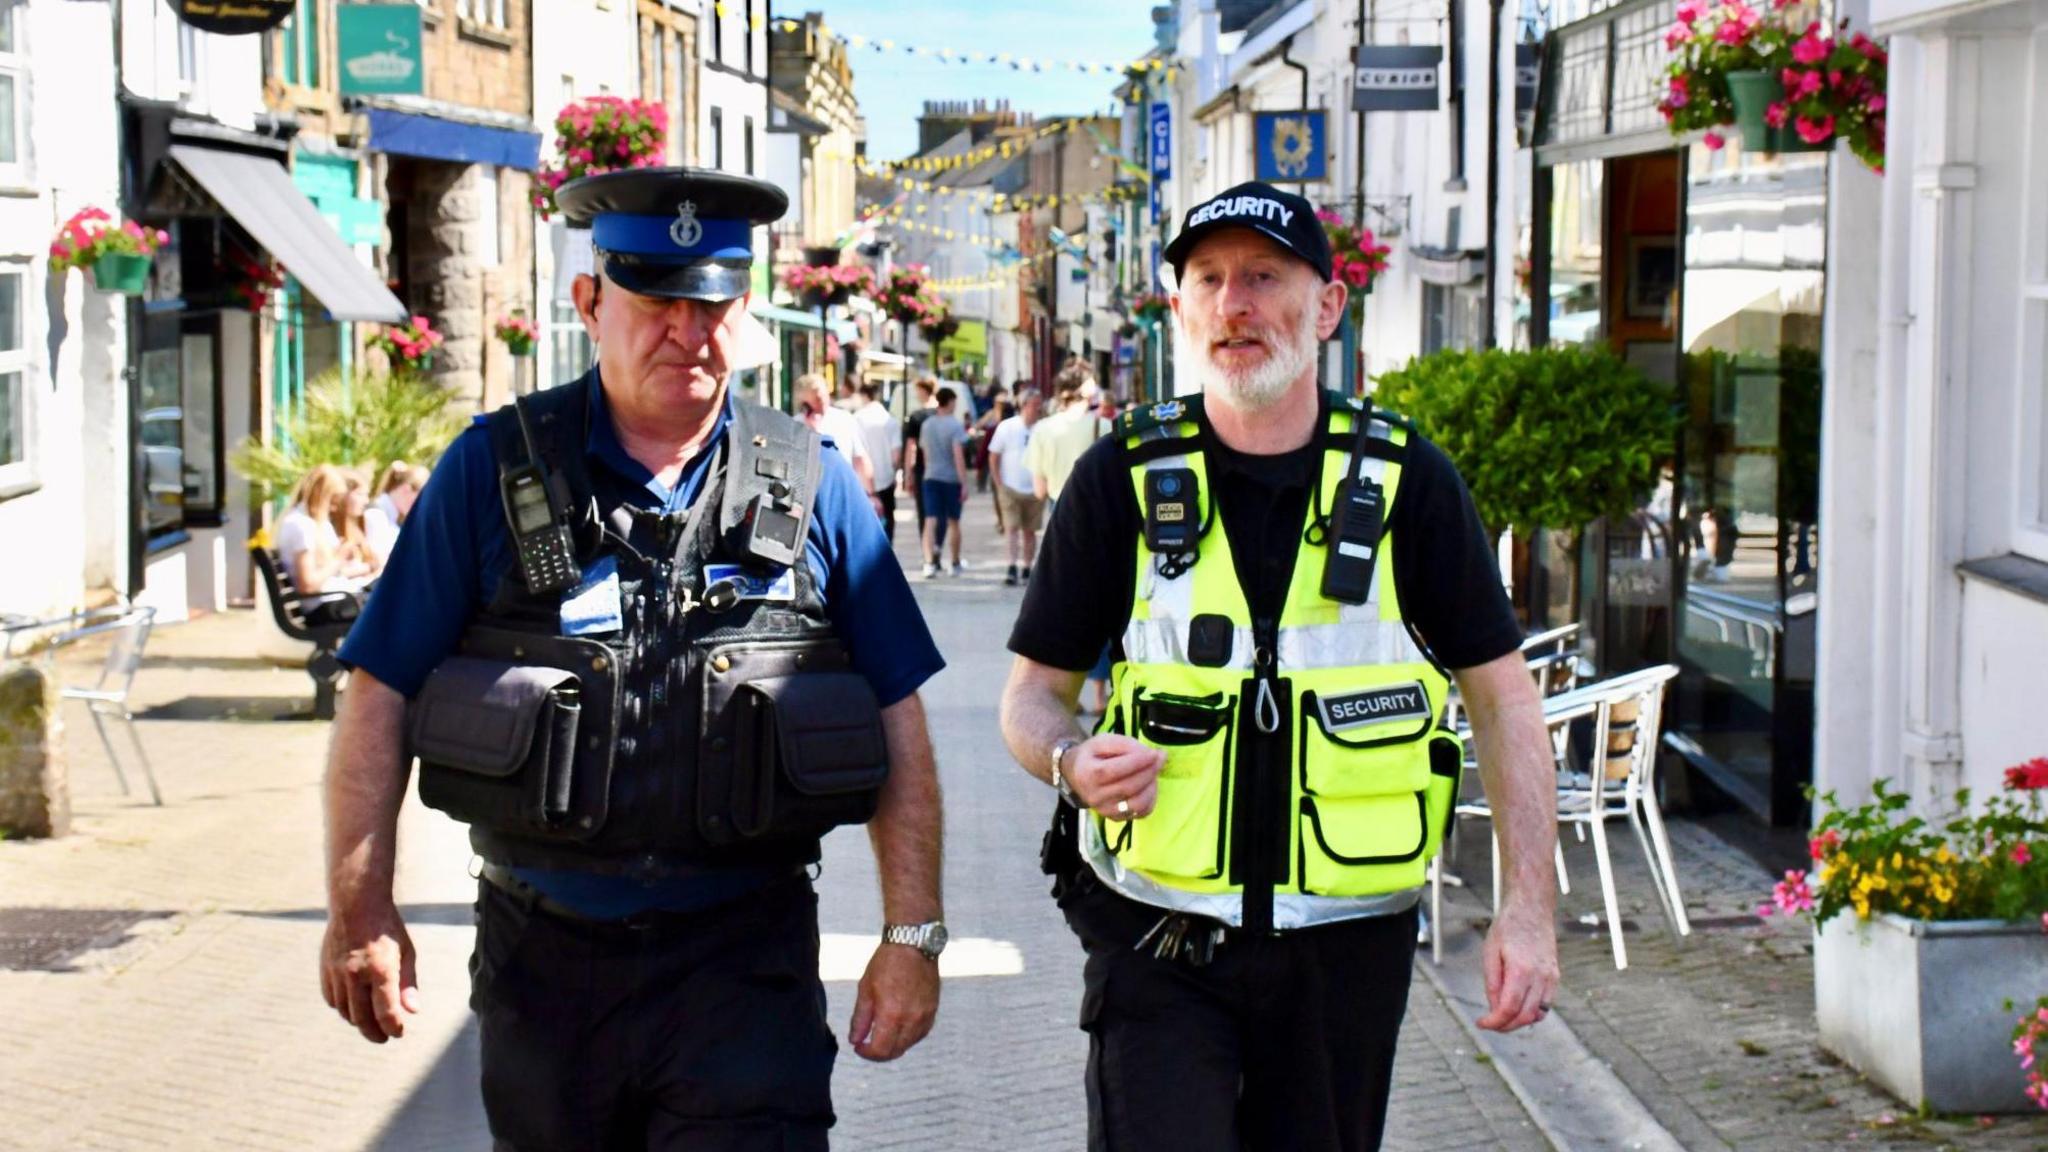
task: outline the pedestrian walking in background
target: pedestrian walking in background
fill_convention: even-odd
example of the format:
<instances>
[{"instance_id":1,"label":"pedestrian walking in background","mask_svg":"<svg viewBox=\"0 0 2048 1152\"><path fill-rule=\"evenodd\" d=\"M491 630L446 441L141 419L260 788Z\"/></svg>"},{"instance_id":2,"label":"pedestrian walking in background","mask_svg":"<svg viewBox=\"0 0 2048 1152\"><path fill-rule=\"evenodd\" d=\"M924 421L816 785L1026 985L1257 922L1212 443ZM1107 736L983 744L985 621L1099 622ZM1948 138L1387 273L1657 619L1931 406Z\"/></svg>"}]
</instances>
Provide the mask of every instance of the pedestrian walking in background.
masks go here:
<instances>
[{"instance_id":1,"label":"pedestrian walking in background","mask_svg":"<svg viewBox=\"0 0 2048 1152\"><path fill-rule=\"evenodd\" d=\"M1056 394L1067 398L1059 415L1047 418L1031 440L1029 466L1035 477L1034 487L1038 494L1050 501L1057 501L1077 461L1090 446L1109 431L1110 421L1097 418L1085 398L1087 386L1093 383L1092 376L1084 366L1074 362L1055 379Z\"/></svg>"},{"instance_id":2,"label":"pedestrian walking in background","mask_svg":"<svg viewBox=\"0 0 2048 1152\"><path fill-rule=\"evenodd\" d=\"M997 426L989 442L996 499L1008 546L1008 566L1004 584L1012 586L1029 581L1044 506L1037 494L1027 458L1034 427L1039 424L1044 400L1036 389L1025 389L1019 394L1019 412Z\"/></svg>"},{"instance_id":3,"label":"pedestrian walking in background","mask_svg":"<svg viewBox=\"0 0 2048 1152\"><path fill-rule=\"evenodd\" d=\"M1317 390L1316 360L1347 304L1326 237L1307 199L1253 182L1194 207L1164 255L1175 272L1175 368L1198 393L1130 413L1074 467L1009 642L1017 656L1002 705L1002 731L1015 758L1059 794L1045 856L1064 915L1086 950L1082 1026L1089 1034L1090 1147L1129 1152L1256 1149L1365 1152L1380 1146L1416 942L1419 894L1457 791L1462 741L1441 724L1452 677L1461 692L1498 835L1505 891L1483 948L1489 1029L1509 1031L1544 1019L1559 979L1554 926L1555 762L1487 536L1455 467L1401 419ZM1075 726L1080 680L1107 641L1116 647L1109 715L1092 736Z\"/></svg>"},{"instance_id":4,"label":"pedestrian walking in background","mask_svg":"<svg viewBox=\"0 0 2048 1152\"><path fill-rule=\"evenodd\" d=\"M917 407L905 417L903 432L905 484L912 498L917 518L919 539L925 536L927 518L922 485L925 472L925 460L921 450L920 438L922 425L936 407L936 380L923 376L914 382L912 399Z\"/></svg>"},{"instance_id":5,"label":"pedestrian walking in background","mask_svg":"<svg viewBox=\"0 0 2048 1152\"><path fill-rule=\"evenodd\" d=\"M925 518L923 533L924 577L930 579L940 575L941 553L950 540L951 573L958 577L965 567L961 558L962 533L960 523L965 491L967 433L964 424L954 412L958 395L951 386L940 386L935 393L935 408L919 428L919 458L926 466L922 483Z\"/></svg>"},{"instance_id":6,"label":"pedestrian walking in background","mask_svg":"<svg viewBox=\"0 0 2048 1152\"><path fill-rule=\"evenodd\" d=\"M861 483L863 492L872 493L874 479L874 468L860 424L851 412L832 403L830 385L821 374L807 373L798 377L793 388L798 415L812 430L818 432L848 463Z\"/></svg>"},{"instance_id":7,"label":"pedestrian walking in background","mask_svg":"<svg viewBox=\"0 0 2048 1152\"><path fill-rule=\"evenodd\" d=\"M889 540L894 543L896 498L903 455L902 429L880 400L880 387L875 381L863 381L856 389L854 416L859 426L873 470L871 489L877 511Z\"/></svg>"},{"instance_id":8,"label":"pedestrian walking in background","mask_svg":"<svg viewBox=\"0 0 2048 1152\"><path fill-rule=\"evenodd\" d=\"M404 1037L423 997L413 946L393 895L397 827L414 753L421 763L421 799L467 824L481 864L470 1003L478 1019L483 1103L496 1149L824 1149L834 1118L829 1080L837 1052L819 973L817 899L810 878L825 830L870 818L885 924L859 985L847 1041L866 1060L893 1060L929 1032L939 997L941 819L937 777L918 688L944 665L850 467L798 419L739 399L731 383L747 337L749 269L730 247L784 212L786 194L758 180L687 168L619 170L566 183L556 194L563 214L597 238L596 271L574 279L574 306L603 360L575 383L527 395L467 429L444 453L382 582L339 653L353 671L334 731L326 787L328 919L319 961L326 1004L374 1043ZM734 747L737 727L761 722L791 738L775 753ZM753 531L726 531L717 509L748 508ZM824 775L836 801L789 787Z\"/></svg>"},{"instance_id":9,"label":"pedestrian walking in background","mask_svg":"<svg viewBox=\"0 0 2048 1152\"><path fill-rule=\"evenodd\" d=\"M980 415L971 419L970 428L969 461L975 471L977 491L987 492L989 484L989 442L996 427L1015 414L1012 393L998 389ZM1004 530L999 507L996 515L998 530Z\"/></svg>"}]
</instances>

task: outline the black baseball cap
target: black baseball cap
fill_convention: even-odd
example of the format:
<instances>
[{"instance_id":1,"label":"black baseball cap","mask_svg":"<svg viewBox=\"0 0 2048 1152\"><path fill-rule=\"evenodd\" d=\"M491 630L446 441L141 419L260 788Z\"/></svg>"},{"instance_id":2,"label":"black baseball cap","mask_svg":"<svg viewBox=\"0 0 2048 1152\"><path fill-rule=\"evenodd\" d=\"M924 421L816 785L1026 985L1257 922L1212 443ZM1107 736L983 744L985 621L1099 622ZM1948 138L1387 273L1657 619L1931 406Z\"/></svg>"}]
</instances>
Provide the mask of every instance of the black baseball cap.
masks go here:
<instances>
[{"instance_id":1,"label":"black baseball cap","mask_svg":"<svg viewBox=\"0 0 2048 1152\"><path fill-rule=\"evenodd\" d=\"M590 228L592 243L608 277L629 292L658 298L721 301L743 297L751 285L753 228L784 216L789 198L781 188L762 180L710 170L682 167L650 167L603 173L568 182L556 191L556 201L572 226Z\"/></svg>"},{"instance_id":2,"label":"black baseball cap","mask_svg":"<svg viewBox=\"0 0 2048 1152\"><path fill-rule=\"evenodd\" d=\"M1302 196L1280 190L1268 184L1256 181L1239 184L1192 208L1184 219L1182 228L1165 249L1164 256L1179 277L1184 263L1202 237L1226 228L1247 228L1266 236L1311 265L1326 282L1332 278L1333 259L1328 239L1311 203Z\"/></svg>"}]
</instances>

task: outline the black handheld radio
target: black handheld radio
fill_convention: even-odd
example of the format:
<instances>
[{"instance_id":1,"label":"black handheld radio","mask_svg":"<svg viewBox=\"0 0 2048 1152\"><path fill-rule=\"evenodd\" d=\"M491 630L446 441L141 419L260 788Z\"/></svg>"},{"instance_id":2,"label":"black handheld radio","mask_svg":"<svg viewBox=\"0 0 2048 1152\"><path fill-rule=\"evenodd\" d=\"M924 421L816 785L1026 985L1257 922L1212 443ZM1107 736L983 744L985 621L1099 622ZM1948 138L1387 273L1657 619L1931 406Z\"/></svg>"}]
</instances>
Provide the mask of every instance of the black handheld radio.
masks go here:
<instances>
[{"instance_id":1,"label":"black handheld radio","mask_svg":"<svg viewBox=\"0 0 2048 1152\"><path fill-rule=\"evenodd\" d=\"M516 408L527 455L525 462L501 469L501 493L513 531L515 551L526 586L534 593L557 592L574 586L581 578L581 570L574 557L573 538L569 527L560 514L546 473L539 465L523 405Z\"/></svg>"}]
</instances>

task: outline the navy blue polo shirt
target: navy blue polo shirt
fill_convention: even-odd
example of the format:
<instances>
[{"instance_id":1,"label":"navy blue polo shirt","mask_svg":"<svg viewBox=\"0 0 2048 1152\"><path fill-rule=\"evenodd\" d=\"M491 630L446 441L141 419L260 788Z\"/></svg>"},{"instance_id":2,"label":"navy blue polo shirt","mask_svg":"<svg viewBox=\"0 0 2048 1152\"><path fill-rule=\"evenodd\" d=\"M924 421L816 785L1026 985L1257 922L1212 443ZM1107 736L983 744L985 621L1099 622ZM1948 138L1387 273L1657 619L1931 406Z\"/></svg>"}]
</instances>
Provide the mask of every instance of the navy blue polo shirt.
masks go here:
<instances>
[{"instance_id":1,"label":"navy blue polo shirt","mask_svg":"<svg viewBox=\"0 0 2048 1152\"><path fill-rule=\"evenodd\" d=\"M495 454L482 416L446 450L406 520L386 567L338 654L342 664L365 671L409 698L416 695L433 669L455 651L463 629L491 599L516 562L504 519ZM853 667L867 678L884 708L907 698L944 665L891 547L852 468L838 451L825 451L804 552L832 623L846 645ZM712 436L671 489L625 452L612 425L597 368L569 387L585 388L589 410L586 456L601 501L673 513L685 509L701 495L711 459L732 418L730 393ZM737 869L650 884L622 877L525 869L519 875L547 895L593 916L622 916L649 909L703 907L738 894L769 877L758 869Z\"/></svg>"}]
</instances>

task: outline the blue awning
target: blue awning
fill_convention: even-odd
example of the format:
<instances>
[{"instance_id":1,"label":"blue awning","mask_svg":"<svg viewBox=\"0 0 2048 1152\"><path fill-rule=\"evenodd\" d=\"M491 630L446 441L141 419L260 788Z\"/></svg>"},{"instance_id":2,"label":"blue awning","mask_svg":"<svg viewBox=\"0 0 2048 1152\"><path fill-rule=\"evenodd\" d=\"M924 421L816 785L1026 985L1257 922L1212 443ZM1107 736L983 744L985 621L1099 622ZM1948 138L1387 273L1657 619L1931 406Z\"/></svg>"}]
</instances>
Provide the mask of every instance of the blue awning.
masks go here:
<instances>
[{"instance_id":1,"label":"blue awning","mask_svg":"<svg viewBox=\"0 0 2048 1152\"><path fill-rule=\"evenodd\" d=\"M370 129L369 148L385 153L467 164L488 164L531 172L538 168L541 137L536 133L465 123L438 117L372 107L367 109Z\"/></svg>"}]
</instances>

